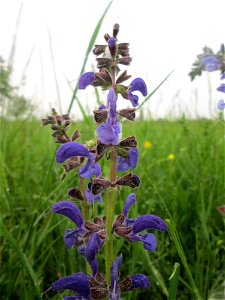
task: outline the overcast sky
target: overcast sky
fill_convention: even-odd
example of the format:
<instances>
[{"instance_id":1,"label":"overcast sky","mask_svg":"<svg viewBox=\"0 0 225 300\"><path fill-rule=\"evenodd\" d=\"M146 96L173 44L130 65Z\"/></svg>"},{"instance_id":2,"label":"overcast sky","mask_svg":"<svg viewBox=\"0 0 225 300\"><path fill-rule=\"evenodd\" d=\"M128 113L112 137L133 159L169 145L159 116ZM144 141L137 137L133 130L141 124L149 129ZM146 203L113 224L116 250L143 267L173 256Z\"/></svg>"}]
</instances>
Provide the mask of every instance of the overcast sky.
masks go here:
<instances>
[{"instance_id":1,"label":"overcast sky","mask_svg":"<svg viewBox=\"0 0 225 300\"><path fill-rule=\"evenodd\" d=\"M152 98L146 108L145 112L151 112L153 117L171 116L180 112L185 112L194 116L216 116L216 103L221 97L216 88L219 84L219 73L205 75L191 83L188 74L197 54L201 52L203 46L207 45L217 51L224 40L224 22L225 0L191 0L187 1L175 0L140 0L136 1L128 0L114 0L112 5L104 21L96 42L101 44L105 42L103 37L104 33L110 33L115 22L120 24L119 42L130 42L130 51L133 61L127 72L134 77L142 77L146 82L150 93L171 70L175 70L169 79ZM61 1L39 0L0 0L0 53L6 61L9 55L16 26L16 22L21 4L23 3L22 13L17 36L13 78L14 85L19 83L29 56L33 53L26 74L25 84L20 90L36 104L41 112L47 112L51 106L58 107L58 99L54 76L54 70L50 53L49 32L51 37L62 110L66 113L71 97L71 89L67 82L71 82L73 89L76 84L88 43L96 24L108 3L108 0L84 0L80 1L70 0ZM88 104L90 110L97 106L90 86L86 91L79 91L78 96L83 103ZM91 70L91 65L95 63L95 58L92 54L85 70ZM211 109L209 109L209 80L212 86L212 98ZM79 107L75 104L72 110L73 114L78 113ZM128 102L121 100L122 106L126 106ZM102 100L106 98L103 93Z\"/></svg>"}]
</instances>

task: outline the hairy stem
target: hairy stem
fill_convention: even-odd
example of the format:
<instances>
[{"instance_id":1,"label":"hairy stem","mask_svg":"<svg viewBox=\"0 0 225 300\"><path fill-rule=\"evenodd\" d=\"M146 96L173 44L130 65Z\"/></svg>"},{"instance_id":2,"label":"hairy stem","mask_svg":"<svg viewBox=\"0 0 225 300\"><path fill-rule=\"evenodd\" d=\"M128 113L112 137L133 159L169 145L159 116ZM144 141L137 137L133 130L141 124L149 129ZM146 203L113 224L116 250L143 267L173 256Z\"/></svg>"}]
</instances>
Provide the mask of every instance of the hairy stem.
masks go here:
<instances>
[{"instance_id":1,"label":"hairy stem","mask_svg":"<svg viewBox=\"0 0 225 300\"><path fill-rule=\"evenodd\" d=\"M83 198L82 205L82 210L83 216L85 221L88 221L88 210L87 201L85 195L85 191L84 180L80 175L80 190L82 194Z\"/></svg>"},{"instance_id":2,"label":"hairy stem","mask_svg":"<svg viewBox=\"0 0 225 300\"><path fill-rule=\"evenodd\" d=\"M114 257L113 256L113 246L112 231L112 227L114 214L115 204L117 189L115 188L110 188L108 192L108 196L106 210L106 231L107 231L105 247L105 258L106 276L108 284L109 286L110 284L110 268ZM117 153L117 147L114 147L111 158L110 180L110 181L115 183L116 177L116 173Z\"/></svg>"}]
</instances>

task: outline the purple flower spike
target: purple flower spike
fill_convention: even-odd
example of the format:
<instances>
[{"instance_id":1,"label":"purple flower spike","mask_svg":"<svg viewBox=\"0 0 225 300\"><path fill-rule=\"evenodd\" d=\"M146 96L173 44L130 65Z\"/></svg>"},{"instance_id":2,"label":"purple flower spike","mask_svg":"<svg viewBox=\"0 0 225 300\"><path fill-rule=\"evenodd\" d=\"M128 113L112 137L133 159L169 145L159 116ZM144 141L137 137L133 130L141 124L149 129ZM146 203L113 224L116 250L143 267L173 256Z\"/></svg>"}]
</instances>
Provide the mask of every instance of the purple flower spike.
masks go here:
<instances>
[{"instance_id":1,"label":"purple flower spike","mask_svg":"<svg viewBox=\"0 0 225 300\"><path fill-rule=\"evenodd\" d=\"M80 296L85 298L83 299L90 299L90 285L89 287L90 276L86 275L81 272L80 272L64 278L62 278L57 281L53 283L51 287L53 291L66 290L71 290L77 293L79 297Z\"/></svg>"},{"instance_id":2,"label":"purple flower spike","mask_svg":"<svg viewBox=\"0 0 225 300\"><path fill-rule=\"evenodd\" d=\"M129 195L126 200L123 211L123 214L126 218L128 213L128 212L131 206L134 205L135 205L136 201L136 197L134 193L133 193Z\"/></svg>"},{"instance_id":3,"label":"purple flower spike","mask_svg":"<svg viewBox=\"0 0 225 300\"><path fill-rule=\"evenodd\" d=\"M203 58L202 59L202 64L203 64L206 71L211 72L218 70L219 70L220 66L221 66L221 62L220 61L217 57L213 56L207 56Z\"/></svg>"},{"instance_id":4,"label":"purple flower spike","mask_svg":"<svg viewBox=\"0 0 225 300\"><path fill-rule=\"evenodd\" d=\"M85 88L89 85L91 85L95 78L95 73L93 72L87 72L83 74L82 74L80 78L79 79L78 84L78 88L81 89L87 89Z\"/></svg>"},{"instance_id":5,"label":"purple flower spike","mask_svg":"<svg viewBox=\"0 0 225 300\"><path fill-rule=\"evenodd\" d=\"M219 91L225 93L225 83L222 83L217 89L217 91Z\"/></svg>"},{"instance_id":6,"label":"purple flower spike","mask_svg":"<svg viewBox=\"0 0 225 300\"><path fill-rule=\"evenodd\" d=\"M78 227L82 227L83 223L84 225L84 220L81 213L79 209L74 203L67 201L60 201L52 206L52 212L56 214L64 215L65 216L74 222L77 226Z\"/></svg>"},{"instance_id":7,"label":"purple flower spike","mask_svg":"<svg viewBox=\"0 0 225 300\"><path fill-rule=\"evenodd\" d=\"M142 289L146 289L150 288L150 284L149 280L146 275L142 274L137 274L130 276L130 277L132 281L131 289L141 288Z\"/></svg>"},{"instance_id":8,"label":"purple flower spike","mask_svg":"<svg viewBox=\"0 0 225 300\"><path fill-rule=\"evenodd\" d=\"M223 99L219 100L219 102L217 104L217 109L221 110L225 110L225 103Z\"/></svg>"},{"instance_id":9,"label":"purple flower spike","mask_svg":"<svg viewBox=\"0 0 225 300\"><path fill-rule=\"evenodd\" d=\"M117 162L117 172L124 172L128 170L133 169L136 167L138 159L138 149L136 148L130 148L130 150L128 152L128 156L126 158L124 157L119 156Z\"/></svg>"},{"instance_id":10,"label":"purple flower spike","mask_svg":"<svg viewBox=\"0 0 225 300\"><path fill-rule=\"evenodd\" d=\"M117 258L112 264L111 268L110 269L110 274L111 282L109 298L111 300L119 300L120 298L118 287L118 271L122 261L122 254L120 254Z\"/></svg>"},{"instance_id":11,"label":"purple flower spike","mask_svg":"<svg viewBox=\"0 0 225 300\"><path fill-rule=\"evenodd\" d=\"M143 96L147 96L147 87L143 79L139 78L135 78L131 83L129 87L128 94L128 98L131 102L133 106L134 107L138 106L138 101L139 97L138 96L133 94L132 92L139 91Z\"/></svg>"},{"instance_id":12,"label":"purple flower spike","mask_svg":"<svg viewBox=\"0 0 225 300\"><path fill-rule=\"evenodd\" d=\"M148 229L152 229L160 231L165 231L167 228L167 226L163 220L157 216L148 214L150 215L145 215L138 218L136 220L134 223L133 228L133 234L136 234L143 231L144 230Z\"/></svg>"}]
</instances>

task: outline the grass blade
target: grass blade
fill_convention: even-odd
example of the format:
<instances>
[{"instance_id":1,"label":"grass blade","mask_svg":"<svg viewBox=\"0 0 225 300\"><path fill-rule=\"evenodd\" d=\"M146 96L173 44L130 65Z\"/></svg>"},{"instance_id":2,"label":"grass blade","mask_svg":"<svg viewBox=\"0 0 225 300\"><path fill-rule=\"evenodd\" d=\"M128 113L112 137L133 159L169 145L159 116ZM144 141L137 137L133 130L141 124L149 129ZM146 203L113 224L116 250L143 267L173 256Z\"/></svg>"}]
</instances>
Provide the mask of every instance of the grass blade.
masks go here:
<instances>
[{"instance_id":1,"label":"grass blade","mask_svg":"<svg viewBox=\"0 0 225 300\"><path fill-rule=\"evenodd\" d=\"M155 277L156 281L160 287L162 292L165 296L168 296L168 290L166 286L163 278L161 274L158 270L151 262L149 257L149 253L142 247L142 254L146 262L146 265L148 265L150 271L153 275Z\"/></svg>"},{"instance_id":2,"label":"grass blade","mask_svg":"<svg viewBox=\"0 0 225 300\"><path fill-rule=\"evenodd\" d=\"M139 110L152 96L163 84L172 74L174 71L173 69L160 83L145 99L138 107L136 110Z\"/></svg>"},{"instance_id":3,"label":"grass blade","mask_svg":"<svg viewBox=\"0 0 225 300\"><path fill-rule=\"evenodd\" d=\"M29 261L21 248L19 244L5 226L1 219L1 232L9 242L13 248L14 248L17 253L18 257L21 261L22 265L26 271L31 280L32 281L37 295L38 295L42 294L40 293L39 284L37 278L33 269Z\"/></svg>"},{"instance_id":4,"label":"grass blade","mask_svg":"<svg viewBox=\"0 0 225 300\"><path fill-rule=\"evenodd\" d=\"M108 11L113 1L111 1L106 8L103 14L97 24L91 38L90 42L89 42L85 57L81 70L79 76L83 73L88 59L90 53L95 43L95 41L96 39L106 14ZM71 110L75 99L76 99L77 89L78 91L77 84L73 92L73 94L68 108L68 112L69 114Z\"/></svg>"},{"instance_id":5,"label":"grass blade","mask_svg":"<svg viewBox=\"0 0 225 300\"><path fill-rule=\"evenodd\" d=\"M180 271L180 264L176 262L174 265L174 269L172 274L169 279L170 283L169 292L168 300L174 300L176 299L178 283Z\"/></svg>"}]
</instances>

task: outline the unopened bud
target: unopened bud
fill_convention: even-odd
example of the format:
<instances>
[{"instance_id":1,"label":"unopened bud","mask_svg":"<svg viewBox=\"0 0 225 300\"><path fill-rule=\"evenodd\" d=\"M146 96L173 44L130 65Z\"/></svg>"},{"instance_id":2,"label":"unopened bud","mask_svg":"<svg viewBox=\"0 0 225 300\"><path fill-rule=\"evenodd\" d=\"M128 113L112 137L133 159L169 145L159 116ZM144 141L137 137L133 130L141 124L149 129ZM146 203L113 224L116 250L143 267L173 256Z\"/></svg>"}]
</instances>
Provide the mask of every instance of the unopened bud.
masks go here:
<instances>
[{"instance_id":1,"label":"unopened bud","mask_svg":"<svg viewBox=\"0 0 225 300\"><path fill-rule=\"evenodd\" d=\"M113 37L116 38L118 34L120 26L117 22L113 27Z\"/></svg>"}]
</instances>

